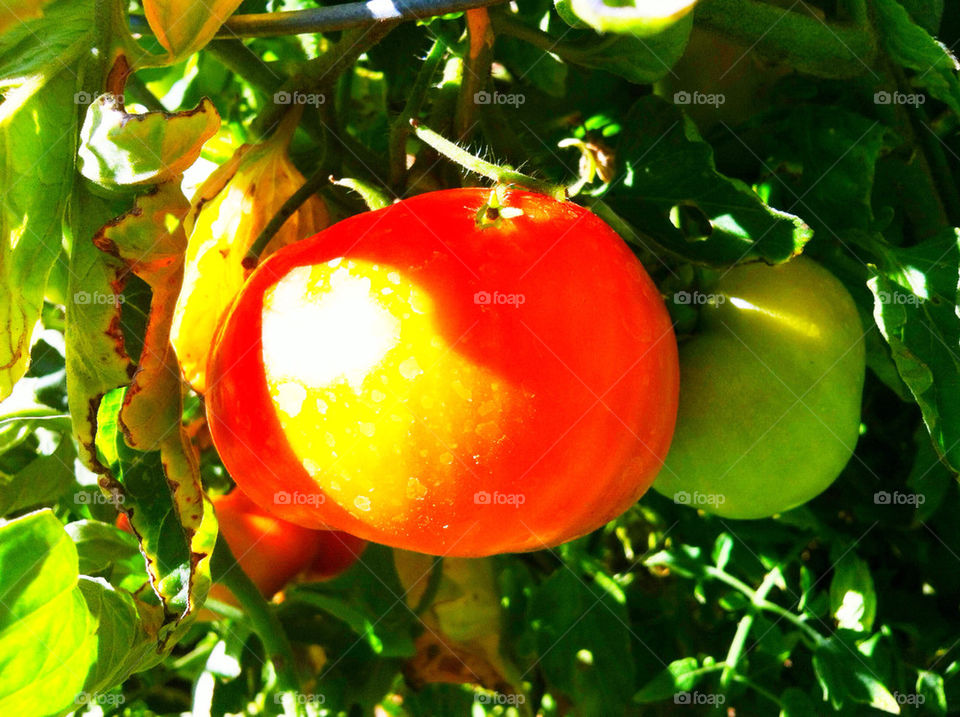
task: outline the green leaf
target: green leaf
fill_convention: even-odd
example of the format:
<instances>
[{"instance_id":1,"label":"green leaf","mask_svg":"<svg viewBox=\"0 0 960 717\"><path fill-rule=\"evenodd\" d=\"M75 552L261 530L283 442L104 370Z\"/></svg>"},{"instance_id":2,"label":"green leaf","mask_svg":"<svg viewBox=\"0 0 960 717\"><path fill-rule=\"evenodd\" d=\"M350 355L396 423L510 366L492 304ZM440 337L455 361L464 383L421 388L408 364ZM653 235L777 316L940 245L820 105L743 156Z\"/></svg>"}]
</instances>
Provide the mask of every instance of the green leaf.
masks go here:
<instances>
[{"instance_id":1,"label":"green leaf","mask_svg":"<svg viewBox=\"0 0 960 717\"><path fill-rule=\"evenodd\" d=\"M924 670L919 670L916 685L915 702L922 705L927 710L939 715L944 715L947 711L947 701L943 677L935 672Z\"/></svg>"},{"instance_id":2,"label":"green leaf","mask_svg":"<svg viewBox=\"0 0 960 717\"><path fill-rule=\"evenodd\" d=\"M960 262L957 230L947 230L939 236L907 249L891 249L888 256L892 265L885 275L879 274L869 280L868 285L874 295L874 319L890 346L897 369L918 403L937 452L956 470L960 467L960 317L957 313L957 291Z\"/></svg>"},{"instance_id":3,"label":"green leaf","mask_svg":"<svg viewBox=\"0 0 960 717\"><path fill-rule=\"evenodd\" d=\"M917 450L913 465L907 478L906 485L914 492L905 494L905 498L916 505L914 525L920 525L927 521L942 504L956 477L939 458L927 433L921 426L916 433L915 439Z\"/></svg>"},{"instance_id":4,"label":"green leaf","mask_svg":"<svg viewBox=\"0 0 960 717\"><path fill-rule=\"evenodd\" d=\"M683 54L692 26L692 18L685 17L659 34L644 38L628 36L618 36L598 42L594 37L584 41L559 44L552 51L566 62L612 73L638 84L650 84L666 76Z\"/></svg>"},{"instance_id":5,"label":"green leaf","mask_svg":"<svg viewBox=\"0 0 960 717\"><path fill-rule=\"evenodd\" d=\"M878 0L875 4L877 23L884 47L895 62L918 73L912 78L913 84L924 89L935 98L945 103L955 112L960 112L960 81L956 75L960 65L947 47L930 36L926 30L914 23L906 9L897 0Z\"/></svg>"},{"instance_id":6,"label":"green leaf","mask_svg":"<svg viewBox=\"0 0 960 717\"><path fill-rule=\"evenodd\" d=\"M93 0L61 0L47 6L43 16L17 23L0 36L0 86L8 92L0 116L4 116L39 91L51 79L73 63L84 52L90 49L94 27ZM81 92L74 100L81 103L84 98ZM8 88L17 88L16 92L10 93Z\"/></svg>"},{"instance_id":7,"label":"green leaf","mask_svg":"<svg viewBox=\"0 0 960 717\"><path fill-rule=\"evenodd\" d=\"M79 571L85 575L93 575L102 571L115 562L132 559L141 560L136 539L131 535L111 525L95 520L79 520L66 525L65 529L76 545L79 558Z\"/></svg>"},{"instance_id":8,"label":"green leaf","mask_svg":"<svg viewBox=\"0 0 960 717\"><path fill-rule=\"evenodd\" d=\"M60 252L62 215L66 198L72 184L75 115L63 108L71 107L75 81L72 73L65 71L45 83L44 90L33 96L13 114L0 119L0 156L5 157L0 172L0 194L4 199L0 214L0 323L4 337L0 344L0 400L9 396L13 386L27 370L33 330L40 316L47 277Z\"/></svg>"},{"instance_id":9,"label":"green leaf","mask_svg":"<svg viewBox=\"0 0 960 717\"><path fill-rule=\"evenodd\" d=\"M719 570L723 570L727 564L733 551L734 543L733 537L728 533L725 532L718 535L714 543L712 555L712 559L715 565Z\"/></svg>"},{"instance_id":10,"label":"green leaf","mask_svg":"<svg viewBox=\"0 0 960 717\"><path fill-rule=\"evenodd\" d=\"M818 714L812 701L807 694L796 688L791 687L785 690L780 696L781 709L780 713L780 717L814 717Z\"/></svg>"},{"instance_id":11,"label":"green leaf","mask_svg":"<svg viewBox=\"0 0 960 717\"><path fill-rule=\"evenodd\" d=\"M570 570L560 569L538 587L531 600L528 621L534 633L539 663L550 687L564 694L586 714L621 714L629 703L634 692L633 677L634 665L629 636L629 621L625 607L617 602L607 593L587 584Z\"/></svg>"},{"instance_id":12,"label":"green leaf","mask_svg":"<svg viewBox=\"0 0 960 717\"><path fill-rule=\"evenodd\" d=\"M97 407L103 394L129 382L133 371L124 336L121 309L128 299L123 293L123 262L97 249L92 239L102 226L113 220L125 207L92 194L79 185L70 198L66 228L72 244L65 333L68 400L75 435L80 447L79 457L90 470L101 470L95 448Z\"/></svg>"},{"instance_id":13,"label":"green leaf","mask_svg":"<svg viewBox=\"0 0 960 717\"><path fill-rule=\"evenodd\" d=\"M810 228L797 217L767 206L756 193L741 181L723 176L716 170L711 147L700 138L692 124L673 106L656 97L647 97L638 101L622 124L625 129L615 150L621 174L602 197L603 201L645 235L669 251L692 262L715 265L726 265L753 258L762 258L770 262L782 262L799 253L811 236Z\"/></svg>"},{"instance_id":14,"label":"green leaf","mask_svg":"<svg viewBox=\"0 0 960 717\"><path fill-rule=\"evenodd\" d=\"M31 507L53 502L68 493L74 485L75 479L73 462L76 452L64 419L54 421L45 421L36 423L48 429L57 426L66 430L61 434L56 448L49 455L39 455L13 475L0 474L0 515L5 515Z\"/></svg>"},{"instance_id":15,"label":"green leaf","mask_svg":"<svg viewBox=\"0 0 960 717\"><path fill-rule=\"evenodd\" d=\"M879 710L898 715L900 711L897 701L888 689L879 679L875 671L868 662L855 648L840 641L839 637L833 637L818 647L813 657L813 667L824 694L824 700L829 699L836 710L841 709L848 699L861 704L866 704Z\"/></svg>"},{"instance_id":16,"label":"green leaf","mask_svg":"<svg viewBox=\"0 0 960 717\"><path fill-rule=\"evenodd\" d=\"M640 704L666 700L679 693L691 690L697 685L703 673L697 659L692 657L687 657L673 661L660 673L634 694L633 701Z\"/></svg>"},{"instance_id":17,"label":"green leaf","mask_svg":"<svg viewBox=\"0 0 960 717\"><path fill-rule=\"evenodd\" d=\"M95 623L78 588L78 561L75 547L52 511L42 510L0 525L0 713L12 715L37 714L37 705L42 702L44 712L53 713L69 710L83 687L85 675L94 662L96 655Z\"/></svg>"},{"instance_id":18,"label":"green leaf","mask_svg":"<svg viewBox=\"0 0 960 717\"><path fill-rule=\"evenodd\" d=\"M877 121L835 106L801 104L764 123L755 152L766 155L768 165L790 168L777 174L776 202L804 218L818 235L830 241L850 245L849 231L870 232L876 224L872 204L877 161L900 142L889 128Z\"/></svg>"},{"instance_id":19,"label":"green leaf","mask_svg":"<svg viewBox=\"0 0 960 717\"><path fill-rule=\"evenodd\" d=\"M413 656L416 652L411 635L413 615L403 602L404 590L397 575L390 549L370 544L364 552L359 565L333 580L292 591L288 597L290 603L302 602L317 608L343 621L368 644L374 654L384 658Z\"/></svg>"},{"instance_id":20,"label":"green leaf","mask_svg":"<svg viewBox=\"0 0 960 717\"><path fill-rule=\"evenodd\" d=\"M163 657L156 649L155 631L159 624L159 613L144 611L149 620L143 621L136 601L129 593L115 588L104 580L80 576L79 587L91 616L97 621L97 646L96 658L84 684L84 692L89 696L118 685L132 673L156 664Z\"/></svg>"},{"instance_id":21,"label":"green leaf","mask_svg":"<svg viewBox=\"0 0 960 717\"><path fill-rule=\"evenodd\" d=\"M601 32L625 33L644 38L657 35L689 14L698 0L622 0L611 2L604 0L557 0L558 14L573 25L585 24Z\"/></svg>"},{"instance_id":22,"label":"green leaf","mask_svg":"<svg viewBox=\"0 0 960 717\"><path fill-rule=\"evenodd\" d=\"M876 612L877 599L869 566L852 552L846 552L834 566L834 572L830 587L831 612L838 623L839 628L863 632L871 631Z\"/></svg>"}]
</instances>

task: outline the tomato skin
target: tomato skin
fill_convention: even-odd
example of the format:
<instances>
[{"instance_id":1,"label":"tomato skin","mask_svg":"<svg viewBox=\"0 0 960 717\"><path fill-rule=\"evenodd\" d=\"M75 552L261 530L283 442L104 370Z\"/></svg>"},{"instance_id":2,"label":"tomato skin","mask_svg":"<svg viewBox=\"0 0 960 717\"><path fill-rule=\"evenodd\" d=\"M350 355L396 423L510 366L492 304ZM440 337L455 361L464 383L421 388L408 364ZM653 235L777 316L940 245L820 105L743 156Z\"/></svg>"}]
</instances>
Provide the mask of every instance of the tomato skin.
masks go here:
<instances>
[{"instance_id":1,"label":"tomato skin","mask_svg":"<svg viewBox=\"0 0 960 717\"><path fill-rule=\"evenodd\" d=\"M674 443L653 489L677 501L730 519L764 519L805 503L829 487L847 465L858 440L865 369L864 332L853 299L840 281L813 260L802 256L780 265L746 264L731 269L708 291L723 299L706 306L701 314L701 332L681 346L682 393Z\"/></svg>"},{"instance_id":2,"label":"tomato skin","mask_svg":"<svg viewBox=\"0 0 960 717\"><path fill-rule=\"evenodd\" d=\"M214 502L220 531L241 567L266 597L272 596L317 558L321 549L323 534L283 520L260 507L238 488L218 498Z\"/></svg>"},{"instance_id":3,"label":"tomato skin","mask_svg":"<svg viewBox=\"0 0 960 717\"><path fill-rule=\"evenodd\" d=\"M344 532L331 530L320 531L321 535L321 544L316 558L303 574L304 581L321 581L333 578L344 572L359 559L366 547L367 541Z\"/></svg>"},{"instance_id":4,"label":"tomato skin","mask_svg":"<svg viewBox=\"0 0 960 717\"><path fill-rule=\"evenodd\" d=\"M477 215L490 197L490 190L475 188L430 193L348 219L272 255L253 273L225 316L211 360L207 408L212 438L229 473L256 502L292 522L311 527L331 527L373 541L420 552L468 557L549 547L588 533L624 511L649 487L669 447L677 408L678 372L675 336L660 295L638 261L611 229L584 208L523 191L506 191L504 204L514 213L478 228ZM294 277L304 278L304 311L319 307L335 286L370 286L370 299L361 299L361 313L384 317L397 340L356 380L360 387L348 395L341 378L317 385L296 375L298 403L290 409L270 373L298 352L322 367L370 343L371 326L317 336L327 324L288 329L286 346L274 349L273 325L302 308L298 303L275 309ZM384 271L409 303L389 305L373 294ZM320 396L339 416L297 424ZM339 411L348 398L372 418L361 427L373 440L361 439L350 412ZM391 410L367 411L381 393Z\"/></svg>"}]
</instances>

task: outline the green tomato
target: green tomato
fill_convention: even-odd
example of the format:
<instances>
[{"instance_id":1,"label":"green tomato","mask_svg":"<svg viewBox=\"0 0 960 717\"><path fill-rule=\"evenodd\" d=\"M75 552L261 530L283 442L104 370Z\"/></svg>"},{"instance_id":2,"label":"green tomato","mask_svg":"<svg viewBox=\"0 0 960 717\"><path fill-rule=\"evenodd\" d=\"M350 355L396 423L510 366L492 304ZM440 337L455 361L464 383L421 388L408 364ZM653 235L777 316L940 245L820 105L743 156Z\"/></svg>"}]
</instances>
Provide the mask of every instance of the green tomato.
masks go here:
<instances>
[{"instance_id":1,"label":"green tomato","mask_svg":"<svg viewBox=\"0 0 960 717\"><path fill-rule=\"evenodd\" d=\"M865 363L863 331L853 300L842 284L814 261L801 257L782 265L749 264L736 267L721 277L707 294L691 294L693 304L704 300L699 334L680 346L681 387L678 420L671 449L653 488L676 501L729 518L763 518L793 508L817 496L835 480L849 460L858 438Z\"/></svg>"}]
</instances>

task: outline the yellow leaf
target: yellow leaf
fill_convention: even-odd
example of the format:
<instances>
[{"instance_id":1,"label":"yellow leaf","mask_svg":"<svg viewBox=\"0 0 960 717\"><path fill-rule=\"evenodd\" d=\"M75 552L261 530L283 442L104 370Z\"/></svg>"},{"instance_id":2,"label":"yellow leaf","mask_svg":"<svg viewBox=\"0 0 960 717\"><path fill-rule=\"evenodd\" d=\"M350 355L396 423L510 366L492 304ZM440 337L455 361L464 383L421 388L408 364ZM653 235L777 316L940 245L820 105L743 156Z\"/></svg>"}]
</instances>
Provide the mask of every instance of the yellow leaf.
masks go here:
<instances>
[{"instance_id":1,"label":"yellow leaf","mask_svg":"<svg viewBox=\"0 0 960 717\"><path fill-rule=\"evenodd\" d=\"M15 25L23 23L29 20L38 18L43 15L42 10L43 6L47 5L52 0L8 0L0 5L0 33L4 32Z\"/></svg>"},{"instance_id":2,"label":"yellow leaf","mask_svg":"<svg viewBox=\"0 0 960 717\"><path fill-rule=\"evenodd\" d=\"M205 46L221 26L239 6L242 0L206 0L202 3L195 0L143 0L143 6L146 17L159 42L171 53L173 61L181 59Z\"/></svg>"},{"instance_id":3,"label":"yellow leaf","mask_svg":"<svg viewBox=\"0 0 960 717\"><path fill-rule=\"evenodd\" d=\"M185 222L188 239L183 285L176 305L171 338L185 378L198 393L205 391L206 365L219 319L241 287L249 272L242 264L246 254L261 231L288 198L302 186L306 180L289 159L287 147L293 126L281 130L269 140L256 146L244 145L198 189ZM326 205L313 195L284 224L263 251L264 256L280 247L316 233L328 224Z\"/></svg>"}]
</instances>

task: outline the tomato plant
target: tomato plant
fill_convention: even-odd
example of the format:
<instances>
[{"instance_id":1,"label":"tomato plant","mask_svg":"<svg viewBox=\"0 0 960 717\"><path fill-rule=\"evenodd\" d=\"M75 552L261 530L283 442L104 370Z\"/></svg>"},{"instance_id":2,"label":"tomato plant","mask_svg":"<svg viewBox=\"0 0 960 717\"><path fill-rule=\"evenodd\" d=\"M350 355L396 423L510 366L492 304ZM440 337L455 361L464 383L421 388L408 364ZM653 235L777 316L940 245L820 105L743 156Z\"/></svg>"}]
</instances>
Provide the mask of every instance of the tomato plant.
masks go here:
<instances>
[{"instance_id":1,"label":"tomato plant","mask_svg":"<svg viewBox=\"0 0 960 717\"><path fill-rule=\"evenodd\" d=\"M645 491L662 463L673 430L677 384L676 345L665 307L651 280L614 231L583 209L529 193L508 192L488 211L489 190L467 189L426 194L343 222L270 257L254 272L224 319L211 363L207 404L212 436L230 474L254 500L296 524L339 528L370 540L427 553L472 556L553 546L586 533L623 511Z\"/></svg>"},{"instance_id":2,"label":"tomato plant","mask_svg":"<svg viewBox=\"0 0 960 717\"><path fill-rule=\"evenodd\" d=\"M236 0L17 0L0 8L0 714L120 716L187 714L569 717L719 713L750 715L955 714L960 708L960 569L960 300L960 3L916 0L622 0L419 0L409 3Z\"/></svg>"},{"instance_id":3,"label":"tomato plant","mask_svg":"<svg viewBox=\"0 0 960 717\"><path fill-rule=\"evenodd\" d=\"M809 501L832 483L850 459L859 436L862 389L865 366L864 334L853 299L838 280L811 260L802 257L776 267L753 263L732 269L706 288L709 301L701 315L702 330L681 349L681 370L684 379L678 426L669 455L655 485L658 492L729 518L765 518ZM789 468L789 480L782 481L783 472Z\"/></svg>"}]
</instances>

